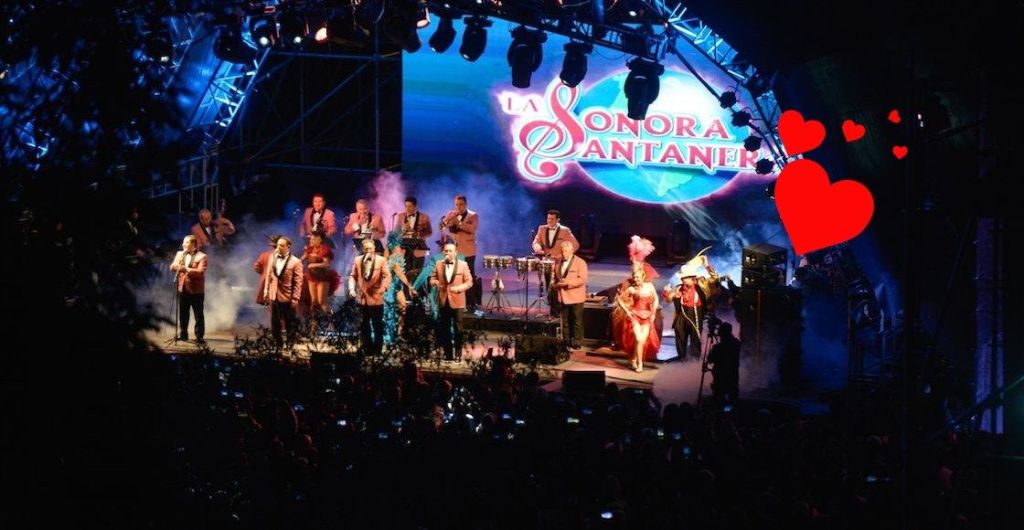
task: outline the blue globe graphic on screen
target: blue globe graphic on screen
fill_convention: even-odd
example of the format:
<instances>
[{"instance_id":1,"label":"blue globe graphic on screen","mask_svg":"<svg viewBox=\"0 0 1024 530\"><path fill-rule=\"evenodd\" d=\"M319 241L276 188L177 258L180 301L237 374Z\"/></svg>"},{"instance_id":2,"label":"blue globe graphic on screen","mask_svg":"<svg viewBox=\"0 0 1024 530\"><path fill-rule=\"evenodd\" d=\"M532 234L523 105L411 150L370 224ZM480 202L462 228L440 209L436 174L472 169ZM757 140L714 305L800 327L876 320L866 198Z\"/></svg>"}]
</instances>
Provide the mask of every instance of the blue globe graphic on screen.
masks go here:
<instances>
[{"instance_id":1,"label":"blue globe graphic on screen","mask_svg":"<svg viewBox=\"0 0 1024 530\"><path fill-rule=\"evenodd\" d=\"M720 189L739 173L735 168L720 168L710 174L702 167L675 167L642 163L637 154L637 166L633 169L620 160L601 161L578 159L578 163L594 182L610 192L635 201L659 204L672 204L690 201L704 197ZM713 95L688 73L666 71L661 77L659 98L648 107L648 114L661 113L671 116L682 113L696 116L704 122L718 116L725 125L732 140L681 138L671 136L653 137L644 133L640 140L669 143L675 142L682 146L695 142L705 145L713 144L738 148L742 152L742 142L748 134L747 127L733 127L730 122L731 112L727 109L722 109ZM591 107L601 107L627 113L627 100L623 92L623 87L628 71L606 78L587 88L573 110L580 117ZM608 138L629 139L622 136L608 135ZM653 158L657 159L659 150L655 150ZM694 131L700 132L700 125Z\"/></svg>"}]
</instances>

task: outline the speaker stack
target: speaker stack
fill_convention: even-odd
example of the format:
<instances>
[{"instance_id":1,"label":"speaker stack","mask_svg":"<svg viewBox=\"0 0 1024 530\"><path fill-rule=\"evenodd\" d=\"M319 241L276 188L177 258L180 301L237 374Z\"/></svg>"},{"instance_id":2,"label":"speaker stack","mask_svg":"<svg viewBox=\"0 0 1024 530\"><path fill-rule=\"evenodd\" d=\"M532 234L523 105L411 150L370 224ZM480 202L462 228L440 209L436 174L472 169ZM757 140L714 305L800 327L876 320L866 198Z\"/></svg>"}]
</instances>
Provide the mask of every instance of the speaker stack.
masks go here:
<instances>
[{"instance_id":1,"label":"speaker stack","mask_svg":"<svg viewBox=\"0 0 1024 530\"><path fill-rule=\"evenodd\" d=\"M795 385L799 376L801 351L800 342L802 327L802 296L799 290L785 285L787 270L787 249L764 243L746 246L742 252L742 283L734 306L736 317L740 327L741 352L758 360L773 357L777 358L783 386Z\"/></svg>"}]
</instances>

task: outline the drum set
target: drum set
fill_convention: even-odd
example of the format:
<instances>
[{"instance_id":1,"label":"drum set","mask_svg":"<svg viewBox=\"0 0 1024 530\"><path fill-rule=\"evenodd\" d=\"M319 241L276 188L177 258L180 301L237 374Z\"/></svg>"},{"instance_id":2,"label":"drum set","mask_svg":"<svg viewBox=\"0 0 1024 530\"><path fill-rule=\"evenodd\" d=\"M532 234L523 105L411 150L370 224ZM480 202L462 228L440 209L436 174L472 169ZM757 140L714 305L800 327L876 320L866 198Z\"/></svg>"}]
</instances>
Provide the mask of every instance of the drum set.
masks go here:
<instances>
[{"instance_id":1,"label":"drum set","mask_svg":"<svg viewBox=\"0 0 1024 530\"><path fill-rule=\"evenodd\" d=\"M491 296L486 306L490 310L504 313L510 305L507 298L504 294L505 289L500 272L514 267L519 280L525 282L526 286L524 293L523 307L527 308L525 313L528 319L529 311L533 305L546 304L544 291L545 287L544 277L550 277L554 267L554 260L546 258L532 257L523 257L517 258L511 255L483 255L483 268L495 270L495 274L491 282ZM531 273L537 273L539 287L537 298L529 305L529 286Z\"/></svg>"}]
</instances>

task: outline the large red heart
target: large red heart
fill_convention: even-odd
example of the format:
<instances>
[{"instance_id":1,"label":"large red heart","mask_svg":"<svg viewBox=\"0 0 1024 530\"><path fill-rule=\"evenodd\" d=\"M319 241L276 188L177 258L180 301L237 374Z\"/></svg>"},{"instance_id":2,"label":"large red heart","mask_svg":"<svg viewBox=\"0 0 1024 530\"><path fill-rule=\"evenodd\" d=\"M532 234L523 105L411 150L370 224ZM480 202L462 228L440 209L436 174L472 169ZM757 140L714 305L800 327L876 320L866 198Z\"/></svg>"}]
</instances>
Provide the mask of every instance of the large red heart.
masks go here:
<instances>
[{"instance_id":1,"label":"large red heart","mask_svg":"<svg viewBox=\"0 0 1024 530\"><path fill-rule=\"evenodd\" d=\"M872 193L859 182L845 180L830 184L828 173L817 163L807 159L793 161L785 166L777 180L775 189L776 205L785 228L797 254L802 255L806 253L850 240L864 230L873 215L874 203Z\"/></svg>"},{"instance_id":2,"label":"large red heart","mask_svg":"<svg viewBox=\"0 0 1024 530\"><path fill-rule=\"evenodd\" d=\"M800 113L794 110L786 110L780 117L778 123L778 131L787 154L793 156L810 151L820 146L826 136L825 128L821 122L814 120L805 121Z\"/></svg>"},{"instance_id":3,"label":"large red heart","mask_svg":"<svg viewBox=\"0 0 1024 530\"><path fill-rule=\"evenodd\" d=\"M865 135L866 129L863 125L857 124L852 120L848 119L843 122L841 127L845 138L848 143L858 140Z\"/></svg>"}]
</instances>

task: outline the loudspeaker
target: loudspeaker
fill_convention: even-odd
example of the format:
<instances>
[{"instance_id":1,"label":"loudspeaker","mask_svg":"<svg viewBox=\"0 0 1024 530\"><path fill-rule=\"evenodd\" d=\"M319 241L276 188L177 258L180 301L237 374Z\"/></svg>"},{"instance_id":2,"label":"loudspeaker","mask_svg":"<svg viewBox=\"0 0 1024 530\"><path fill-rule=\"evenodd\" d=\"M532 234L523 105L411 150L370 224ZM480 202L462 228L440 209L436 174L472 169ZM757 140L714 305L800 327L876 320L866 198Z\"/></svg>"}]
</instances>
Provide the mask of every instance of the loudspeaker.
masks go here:
<instances>
[{"instance_id":1,"label":"loudspeaker","mask_svg":"<svg viewBox=\"0 0 1024 530\"><path fill-rule=\"evenodd\" d=\"M677 219L673 221L671 232L668 238L667 245L667 255L670 259L673 258L681 259L689 255L691 251L691 232L690 225L685 219Z\"/></svg>"},{"instance_id":2,"label":"loudspeaker","mask_svg":"<svg viewBox=\"0 0 1024 530\"><path fill-rule=\"evenodd\" d=\"M558 340L555 336L533 335L516 335L515 340L515 358L516 362L528 363L535 362L543 364L559 364L569 359L569 351L560 345Z\"/></svg>"},{"instance_id":3,"label":"loudspeaker","mask_svg":"<svg viewBox=\"0 0 1024 530\"><path fill-rule=\"evenodd\" d=\"M759 243L744 247L742 251L742 260L741 267L748 269L762 269L782 266L784 269L787 258L787 253L786 249L766 243Z\"/></svg>"},{"instance_id":4,"label":"loudspeaker","mask_svg":"<svg viewBox=\"0 0 1024 530\"><path fill-rule=\"evenodd\" d=\"M612 307L605 304L584 304L583 313L583 336L585 340L589 340L609 342L612 340L611 334L610 319Z\"/></svg>"},{"instance_id":5,"label":"loudspeaker","mask_svg":"<svg viewBox=\"0 0 1024 530\"><path fill-rule=\"evenodd\" d=\"M563 372L562 383L562 390L566 393L599 394L604 391L605 383L605 372L600 369L595 371L567 371Z\"/></svg>"},{"instance_id":6,"label":"loudspeaker","mask_svg":"<svg viewBox=\"0 0 1024 530\"><path fill-rule=\"evenodd\" d=\"M782 270L774 268L758 269L742 268L741 286L747 288L766 288L784 286L785 280Z\"/></svg>"}]
</instances>

